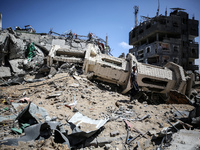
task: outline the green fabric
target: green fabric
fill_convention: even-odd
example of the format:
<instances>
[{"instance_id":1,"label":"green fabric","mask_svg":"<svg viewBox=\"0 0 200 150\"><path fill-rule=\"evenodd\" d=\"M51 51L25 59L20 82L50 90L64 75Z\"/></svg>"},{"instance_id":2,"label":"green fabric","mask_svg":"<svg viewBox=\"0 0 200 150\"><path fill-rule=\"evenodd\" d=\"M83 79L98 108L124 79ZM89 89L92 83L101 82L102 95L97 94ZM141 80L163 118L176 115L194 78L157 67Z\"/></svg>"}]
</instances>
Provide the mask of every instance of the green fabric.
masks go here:
<instances>
[{"instance_id":1,"label":"green fabric","mask_svg":"<svg viewBox=\"0 0 200 150\"><path fill-rule=\"evenodd\" d=\"M31 125L27 123L23 123L25 124L21 124L21 128L17 129L18 128L11 128L12 131L22 134L25 128Z\"/></svg>"},{"instance_id":2,"label":"green fabric","mask_svg":"<svg viewBox=\"0 0 200 150\"><path fill-rule=\"evenodd\" d=\"M29 45L28 50L28 56L27 57L29 62L31 59L32 58L36 55L35 51L35 47L33 42Z\"/></svg>"}]
</instances>

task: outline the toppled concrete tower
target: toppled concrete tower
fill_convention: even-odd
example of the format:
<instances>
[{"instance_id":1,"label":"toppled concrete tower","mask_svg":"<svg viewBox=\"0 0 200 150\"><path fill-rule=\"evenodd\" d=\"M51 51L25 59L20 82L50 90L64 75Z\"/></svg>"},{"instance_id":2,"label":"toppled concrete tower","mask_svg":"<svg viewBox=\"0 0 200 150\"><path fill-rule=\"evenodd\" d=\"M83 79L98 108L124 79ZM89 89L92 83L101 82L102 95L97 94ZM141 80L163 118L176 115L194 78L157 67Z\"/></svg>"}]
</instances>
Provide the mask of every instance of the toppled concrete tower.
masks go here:
<instances>
[{"instance_id":1,"label":"toppled concrete tower","mask_svg":"<svg viewBox=\"0 0 200 150\"><path fill-rule=\"evenodd\" d=\"M122 88L122 93L127 93L131 89L130 82L130 75L132 70L132 66L137 66L137 81L139 86L145 91L149 91L153 92L166 94L170 92L170 90L176 90L184 94L185 94L187 85L186 77L184 71L182 67L176 64L171 62L167 64L163 67L161 67L145 64L138 62L136 58L130 53L128 53L126 59L117 58L103 54L98 53L98 48L89 44L86 52L83 66L83 70L84 74L88 74L99 80L120 85Z\"/></svg>"}]
</instances>

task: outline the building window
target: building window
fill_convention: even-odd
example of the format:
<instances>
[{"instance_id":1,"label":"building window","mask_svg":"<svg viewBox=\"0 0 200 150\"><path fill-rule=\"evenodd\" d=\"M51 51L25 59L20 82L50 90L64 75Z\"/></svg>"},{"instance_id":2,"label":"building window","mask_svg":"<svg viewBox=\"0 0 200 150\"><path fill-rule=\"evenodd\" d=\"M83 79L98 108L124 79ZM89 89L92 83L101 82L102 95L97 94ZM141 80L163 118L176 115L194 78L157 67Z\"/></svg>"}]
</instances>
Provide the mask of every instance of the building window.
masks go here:
<instances>
[{"instance_id":1,"label":"building window","mask_svg":"<svg viewBox=\"0 0 200 150\"><path fill-rule=\"evenodd\" d=\"M151 27L151 23L149 23L148 25L147 23L146 29L150 28Z\"/></svg>"},{"instance_id":2,"label":"building window","mask_svg":"<svg viewBox=\"0 0 200 150\"><path fill-rule=\"evenodd\" d=\"M172 47L174 48L174 52L178 52L179 51L179 47L177 46Z\"/></svg>"},{"instance_id":3,"label":"building window","mask_svg":"<svg viewBox=\"0 0 200 150\"><path fill-rule=\"evenodd\" d=\"M138 55L141 54L145 53L144 52L143 48L142 50L140 50L138 51Z\"/></svg>"},{"instance_id":4,"label":"building window","mask_svg":"<svg viewBox=\"0 0 200 150\"><path fill-rule=\"evenodd\" d=\"M136 37L135 36L135 32L132 33L132 38Z\"/></svg>"},{"instance_id":5,"label":"building window","mask_svg":"<svg viewBox=\"0 0 200 150\"><path fill-rule=\"evenodd\" d=\"M173 62L177 64L179 63L179 59L175 57L174 59L173 57Z\"/></svg>"},{"instance_id":6,"label":"building window","mask_svg":"<svg viewBox=\"0 0 200 150\"><path fill-rule=\"evenodd\" d=\"M178 23L176 22L174 22L173 25L174 27L178 27Z\"/></svg>"},{"instance_id":7,"label":"building window","mask_svg":"<svg viewBox=\"0 0 200 150\"><path fill-rule=\"evenodd\" d=\"M163 43L162 44L162 50L169 50L169 44Z\"/></svg>"},{"instance_id":8,"label":"building window","mask_svg":"<svg viewBox=\"0 0 200 150\"><path fill-rule=\"evenodd\" d=\"M145 30L141 29L139 30L139 34L143 33L144 31Z\"/></svg>"},{"instance_id":9,"label":"building window","mask_svg":"<svg viewBox=\"0 0 200 150\"><path fill-rule=\"evenodd\" d=\"M151 49L150 50L150 46L146 48L147 53L149 53Z\"/></svg>"},{"instance_id":10,"label":"building window","mask_svg":"<svg viewBox=\"0 0 200 150\"><path fill-rule=\"evenodd\" d=\"M162 61L163 63L167 63L169 59L169 56L162 56Z\"/></svg>"},{"instance_id":11,"label":"building window","mask_svg":"<svg viewBox=\"0 0 200 150\"><path fill-rule=\"evenodd\" d=\"M195 54L195 50L196 49L192 48L192 54Z\"/></svg>"},{"instance_id":12,"label":"building window","mask_svg":"<svg viewBox=\"0 0 200 150\"><path fill-rule=\"evenodd\" d=\"M184 17L182 20L182 24L186 24L186 19Z\"/></svg>"}]
</instances>

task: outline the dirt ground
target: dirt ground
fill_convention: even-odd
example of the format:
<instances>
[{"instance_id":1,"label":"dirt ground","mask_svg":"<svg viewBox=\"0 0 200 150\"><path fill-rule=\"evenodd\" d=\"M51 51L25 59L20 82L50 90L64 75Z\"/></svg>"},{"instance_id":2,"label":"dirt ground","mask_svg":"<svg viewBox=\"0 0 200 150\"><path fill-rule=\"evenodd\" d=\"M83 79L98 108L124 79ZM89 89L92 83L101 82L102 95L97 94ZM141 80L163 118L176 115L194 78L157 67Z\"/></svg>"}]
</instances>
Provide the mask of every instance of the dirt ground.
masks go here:
<instances>
[{"instance_id":1,"label":"dirt ground","mask_svg":"<svg viewBox=\"0 0 200 150\"><path fill-rule=\"evenodd\" d=\"M165 127L171 126L168 122L169 119L172 124L176 122L174 118L174 113L178 111L189 111L193 109L193 106L181 104L169 104L149 105L145 101L141 103L136 100L130 104L128 95L123 95L114 91L110 90L106 87L101 87L96 83L92 82L83 76L70 76L66 73L60 73L62 74L57 74L52 78L44 81L32 83L26 83L19 85L0 87L1 97L2 97L0 107L2 116L13 114L9 111L5 111L6 106L9 109L11 105L3 102L3 97L9 97L9 102L17 102L22 98L26 97L30 99L30 101L40 107L43 107L48 113L51 118L56 118L56 121L60 121L62 124L66 124L67 122L77 111L90 118L98 120L99 119L110 118L110 120L105 124L103 129L97 137L113 137L118 140L113 140L111 143L100 146L89 146L81 149L97 149L95 150L106 149L118 150L127 149L139 149L137 141L142 149L150 150L155 149L160 145L151 139ZM20 142L18 146L11 146L1 145L0 149L68 149L66 145L62 144L57 144L51 138L44 141ZM21 136L13 133L10 129L12 127L13 121L9 120L0 123L1 129L0 140ZM124 120L129 120L133 127L130 132L130 136L134 137L138 135L138 130L143 133L147 133L143 136L141 135L128 145L126 143L127 129ZM17 113L28 104L23 102L24 106L17 109ZM66 107L75 102L77 104L70 107ZM88 129L94 128L86 125ZM116 133L116 136L111 134Z\"/></svg>"}]
</instances>

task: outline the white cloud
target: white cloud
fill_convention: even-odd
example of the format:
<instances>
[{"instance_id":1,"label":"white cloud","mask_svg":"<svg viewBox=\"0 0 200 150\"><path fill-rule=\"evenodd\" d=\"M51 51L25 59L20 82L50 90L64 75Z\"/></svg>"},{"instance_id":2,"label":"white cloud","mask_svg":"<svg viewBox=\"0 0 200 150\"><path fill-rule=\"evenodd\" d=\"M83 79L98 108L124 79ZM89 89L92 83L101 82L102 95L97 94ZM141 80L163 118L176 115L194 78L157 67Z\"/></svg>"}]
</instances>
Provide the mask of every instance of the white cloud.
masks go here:
<instances>
[{"instance_id":1,"label":"white cloud","mask_svg":"<svg viewBox=\"0 0 200 150\"><path fill-rule=\"evenodd\" d=\"M129 49L133 47L128 44L128 43L124 42L119 43L119 45L124 49Z\"/></svg>"}]
</instances>

